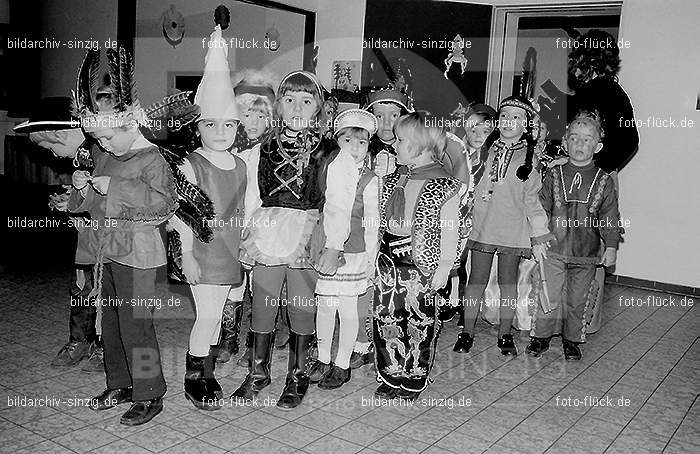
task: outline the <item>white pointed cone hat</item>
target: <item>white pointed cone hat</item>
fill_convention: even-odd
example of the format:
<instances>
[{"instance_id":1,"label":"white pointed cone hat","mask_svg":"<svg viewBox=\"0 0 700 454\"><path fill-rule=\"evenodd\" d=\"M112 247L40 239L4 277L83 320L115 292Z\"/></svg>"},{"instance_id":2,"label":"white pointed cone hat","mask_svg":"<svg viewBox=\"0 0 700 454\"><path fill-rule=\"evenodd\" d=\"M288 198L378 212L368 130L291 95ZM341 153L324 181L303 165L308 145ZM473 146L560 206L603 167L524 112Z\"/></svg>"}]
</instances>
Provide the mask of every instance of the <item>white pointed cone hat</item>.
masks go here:
<instances>
[{"instance_id":1,"label":"white pointed cone hat","mask_svg":"<svg viewBox=\"0 0 700 454\"><path fill-rule=\"evenodd\" d=\"M220 26L216 25L214 30L210 37L205 62L204 74L195 96L195 102L201 109L200 119L239 119L239 114L230 77L228 61L228 47L226 42L222 37L222 31Z\"/></svg>"}]
</instances>

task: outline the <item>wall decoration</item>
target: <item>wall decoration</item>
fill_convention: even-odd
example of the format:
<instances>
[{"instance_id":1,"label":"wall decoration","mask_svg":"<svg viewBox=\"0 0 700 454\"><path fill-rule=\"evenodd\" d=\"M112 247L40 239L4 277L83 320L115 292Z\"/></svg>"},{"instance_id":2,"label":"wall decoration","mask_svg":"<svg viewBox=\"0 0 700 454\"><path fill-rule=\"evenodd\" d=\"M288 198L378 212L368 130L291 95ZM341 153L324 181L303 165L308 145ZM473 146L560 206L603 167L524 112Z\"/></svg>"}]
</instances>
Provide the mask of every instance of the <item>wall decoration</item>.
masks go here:
<instances>
[{"instance_id":1,"label":"wall decoration","mask_svg":"<svg viewBox=\"0 0 700 454\"><path fill-rule=\"evenodd\" d=\"M334 61L332 68L332 74L333 88L336 89L352 92L356 91L359 87L361 62L357 60L351 61Z\"/></svg>"},{"instance_id":2,"label":"wall decoration","mask_svg":"<svg viewBox=\"0 0 700 454\"><path fill-rule=\"evenodd\" d=\"M445 66L444 77L448 80L448 73L453 63L457 63L460 65L461 73L460 75L464 75L468 61L464 54L465 43L460 34L457 34L450 44L448 55L444 62Z\"/></svg>"},{"instance_id":3,"label":"wall decoration","mask_svg":"<svg viewBox=\"0 0 700 454\"><path fill-rule=\"evenodd\" d=\"M171 4L168 10L165 11L162 15L162 27L163 35L168 43L174 47L181 43L184 36L185 28L185 23L183 15L177 11L174 4Z\"/></svg>"},{"instance_id":4,"label":"wall decoration","mask_svg":"<svg viewBox=\"0 0 700 454\"><path fill-rule=\"evenodd\" d=\"M280 34L273 24L273 26L269 28L266 32L265 37L265 47L274 52L278 50L280 46Z\"/></svg>"}]
</instances>

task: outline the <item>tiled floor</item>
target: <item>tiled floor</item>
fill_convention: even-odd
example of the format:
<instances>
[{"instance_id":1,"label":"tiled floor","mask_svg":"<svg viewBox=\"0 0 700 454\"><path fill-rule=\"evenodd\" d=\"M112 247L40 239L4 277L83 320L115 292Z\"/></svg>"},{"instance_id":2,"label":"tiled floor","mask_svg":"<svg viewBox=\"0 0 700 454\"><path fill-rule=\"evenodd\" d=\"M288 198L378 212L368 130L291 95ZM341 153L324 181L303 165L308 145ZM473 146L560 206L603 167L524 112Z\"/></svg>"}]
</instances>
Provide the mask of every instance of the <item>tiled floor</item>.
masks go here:
<instances>
[{"instance_id":1,"label":"tiled floor","mask_svg":"<svg viewBox=\"0 0 700 454\"><path fill-rule=\"evenodd\" d=\"M607 285L603 326L584 347L584 359L577 363L564 363L559 340L540 360L521 355L514 359L504 359L495 347L495 330L481 321L474 349L468 356L450 352L458 330L452 321L443 329L433 376L434 382L413 406L382 406L372 399L376 384L367 367L356 372L350 382L337 391L324 391L312 386L302 407L287 412L268 404L280 394L287 356L278 350L273 359L273 384L261 394L258 407L228 406L217 412L197 412L183 397L184 356L193 313L188 297L181 293L183 288L159 284L163 307L157 311L157 325L168 389L164 412L147 425L128 429L117 422L125 407L95 414L70 398L87 398L103 390L103 375L53 369L47 365L67 337L67 272L6 273L0 275L0 361L0 452L113 452L136 453L161 452L321 453L370 452L407 454L417 452L559 453L634 452L700 452L700 428L698 311L681 306L682 297L674 296L676 307L624 306L623 299L665 295L623 287ZM232 392L246 373L232 361L216 370L226 391ZM57 399L52 406L26 407L11 404L18 397ZM521 351L527 343L527 333L518 334ZM181 306L166 307L171 295Z\"/></svg>"}]
</instances>

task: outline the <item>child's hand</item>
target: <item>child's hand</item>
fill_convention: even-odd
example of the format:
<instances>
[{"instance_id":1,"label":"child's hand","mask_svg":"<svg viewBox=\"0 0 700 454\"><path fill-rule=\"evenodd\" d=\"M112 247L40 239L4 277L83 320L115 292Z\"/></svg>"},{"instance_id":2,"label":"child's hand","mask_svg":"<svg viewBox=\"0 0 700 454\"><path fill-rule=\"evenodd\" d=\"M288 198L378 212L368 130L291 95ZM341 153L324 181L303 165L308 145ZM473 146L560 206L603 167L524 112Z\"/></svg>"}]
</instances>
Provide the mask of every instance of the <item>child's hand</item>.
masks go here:
<instances>
[{"instance_id":1,"label":"child's hand","mask_svg":"<svg viewBox=\"0 0 700 454\"><path fill-rule=\"evenodd\" d=\"M109 184L110 184L111 177L107 176L99 176L91 178L90 182L96 192L102 195L106 195L108 191Z\"/></svg>"},{"instance_id":2,"label":"child's hand","mask_svg":"<svg viewBox=\"0 0 700 454\"><path fill-rule=\"evenodd\" d=\"M80 190L84 189L87 185L91 178L91 174L86 171L76 170L72 176L72 184L75 189Z\"/></svg>"},{"instance_id":3,"label":"child's hand","mask_svg":"<svg viewBox=\"0 0 700 454\"><path fill-rule=\"evenodd\" d=\"M546 252L549 246L549 245L548 241L547 243L535 244L537 245L532 246L532 253L534 257L537 262L541 262L548 257Z\"/></svg>"},{"instance_id":4,"label":"child's hand","mask_svg":"<svg viewBox=\"0 0 700 454\"><path fill-rule=\"evenodd\" d=\"M198 284L201 277L201 270L198 263L194 257L191 251L189 252L183 252L182 257L182 268L188 283L195 285Z\"/></svg>"},{"instance_id":5,"label":"child's hand","mask_svg":"<svg viewBox=\"0 0 700 454\"><path fill-rule=\"evenodd\" d=\"M617 249L613 248L606 248L602 258L602 265L606 267L608 267L612 266L616 263Z\"/></svg>"},{"instance_id":6,"label":"child's hand","mask_svg":"<svg viewBox=\"0 0 700 454\"><path fill-rule=\"evenodd\" d=\"M434 290L438 290L444 288L447 284L447 283L451 269L451 267L439 266L433 276L431 284L431 288Z\"/></svg>"},{"instance_id":7,"label":"child's hand","mask_svg":"<svg viewBox=\"0 0 700 454\"><path fill-rule=\"evenodd\" d=\"M340 251L338 250L326 248L322 254L319 260L317 271L321 274L326 275L331 275L335 274L338 268L339 259Z\"/></svg>"}]
</instances>

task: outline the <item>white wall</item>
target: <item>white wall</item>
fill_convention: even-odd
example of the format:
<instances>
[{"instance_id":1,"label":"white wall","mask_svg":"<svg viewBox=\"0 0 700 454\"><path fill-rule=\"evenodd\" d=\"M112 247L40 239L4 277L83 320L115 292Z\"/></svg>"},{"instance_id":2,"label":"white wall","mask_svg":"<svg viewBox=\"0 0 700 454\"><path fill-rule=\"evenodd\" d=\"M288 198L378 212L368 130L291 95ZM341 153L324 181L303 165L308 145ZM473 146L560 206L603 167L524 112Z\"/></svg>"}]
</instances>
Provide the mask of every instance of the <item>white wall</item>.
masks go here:
<instances>
[{"instance_id":1,"label":"white wall","mask_svg":"<svg viewBox=\"0 0 700 454\"><path fill-rule=\"evenodd\" d=\"M317 73L324 85L328 88L332 88L332 77L331 72L333 60L362 60L362 44L364 29L364 23L366 7L366 0L318 0L319 6L316 21L316 38L319 49Z\"/></svg>"},{"instance_id":2,"label":"white wall","mask_svg":"<svg viewBox=\"0 0 700 454\"><path fill-rule=\"evenodd\" d=\"M167 94L167 71L202 72L205 52L201 43L202 36L209 36L213 23L211 16L214 8L220 4L221 0L206 0L195 2L183 0L172 0L166 3L155 0L142 0L137 3L137 39L135 43L136 75L140 95L145 104L154 101ZM366 0L284 0L284 4L316 12L316 42L319 47L317 73L325 87L331 87L331 67L334 60L361 60ZM282 48L276 52L229 49L229 61L232 69L248 66L257 67L267 66L280 77L292 69L298 69L294 62L301 61L303 49L290 43L303 42L303 23L280 20L278 12L259 14L252 9L263 10L254 6L234 3L227 5L232 11L232 22L230 28L223 33L225 38L230 39L234 34L262 39L267 28L274 24L281 34ZM175 48L169 45L160 34L160 14L168 8L170 3L174 3L177 10L186 17L186 33L182 43ZM250 9L250 14L234 14L235 9Z\"/></svg>"},{"instance_id":3,"label":"white wall","mask_svg":"<svg viewBox=\"0 0 700 454\"><path fill-rule=\"evenodd\" d=\"M672 128L640 127L640 151L623 171L620 178L621 210L630 223L619 257L617 273L638 278L700 287L700 129L700 111L695 111L696 97L700 88L700 53L697 48L700 38L697 21L700 16L700 2L693 0L634 0L623 3L620 37L630 42L630 48L621 50L622 68L619 80L632 99L637 119L646 121L649 116L675 119L678 123L685 118L695 121L692 128Z\"/></svg>"}]
</instances>

